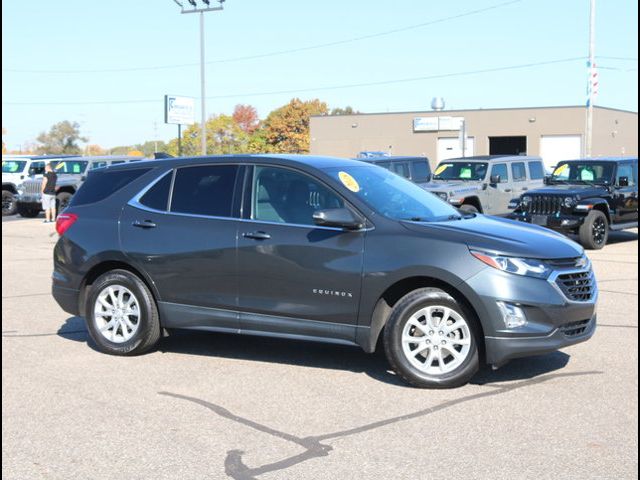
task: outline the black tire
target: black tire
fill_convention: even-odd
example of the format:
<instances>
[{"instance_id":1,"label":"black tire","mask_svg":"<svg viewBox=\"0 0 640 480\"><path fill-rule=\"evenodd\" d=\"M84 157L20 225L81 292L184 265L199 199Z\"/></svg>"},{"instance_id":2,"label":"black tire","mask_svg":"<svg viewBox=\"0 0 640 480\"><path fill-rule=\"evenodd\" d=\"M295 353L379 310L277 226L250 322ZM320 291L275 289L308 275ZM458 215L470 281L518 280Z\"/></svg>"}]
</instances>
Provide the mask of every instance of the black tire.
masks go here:
<instances>
[{"instance_id":1,"label":"black tire","mask_svg":"<svg viewBox=\"0 0 640 480\"><path fill-rule=\"evenodd\" d=\"M2 190L2 216L7 216L14 215L17 211L17 202L14 194L7 190Z\"/></svg>"},{"instance_id":2,"label":"black tire","mask_svg":"<svg viewBox=\"0 0 640 480\"><path fill-rule=\"evenodd\" d=\"M605 214L598 210L591 210L579 230L579 236L580 242L586 249L597 250L601 249L607 244L609 233L609 223Z\"/></svg>"},{"instance_id":3,"label":"black tire","mask_svg":"<svg viewBox=\"0 0 640 480\"><path fill-rule=\"evenodd\" d=\"M17 210L19 215L25 218L34 218L38 216L41 210L39 208L35 207L31 207L18 203L17 206Z\"/></svg>"},{"instance_id":4,"label":"black tire","mask_svg":"<svg viewBox=\"0 0 640 480\"><path fill-rule=\"evenodd\" d=\"M85 317L87 328L91 337L99 350L105 353L116 355L130 356L142 354L153 348L158 342L161 336L161 329L159 315L154 297L145 284L135 275L128 271L118 269L106 273L99 277L90 287L87 298ZM100 293L106 288L114 285L118 285L126 287L137 297L140 314L139 323L136 331L128 341L121 343L116 343L105 338L98 329L94 313L94 307Z\"/></svg>"},{"instance_id":5,"label":"black tire","mask_svg":"<svg viewBox=\"0 0 640 480\"><path fill-rule=\"evenodd\" d=\"M411 385L421 388L453 388L465 385L478 371L480 364L478 344L479 340L479 329L475 316L445 291L435 288L421 288L406 295L395 304L384 330L384 347L387 358L394 371L405 381ZM403 329L413 314L428 306L438 306L447 307L453 310L463 318L470 330L470 347L466 358L454 371L437 375L431 375L420 370L410 363L403 351L402 340Z\"/></svg>"},{"instance_id":6,"label":"black tire","mask_svg":"<svg viewBox=\"0 0 640 480\"><path fill-rule=\"evenodd\" d=\"M70 202L73 195L71 193L67 192L61 192L56 195L56 201L57 213L63 212L62 211L66 208L67 208Z\"/></svg>"},{"instance_id":7,"label":"black tire","mask_svg":"<svg viewBox=\"0 0 640 480\"><path fill-rule=\"evenodd\" d=\"M466 214L478 214L479 210L473 205L469 204L464 204L459 207L459 210Z\"/></svg>"}]
</instances>

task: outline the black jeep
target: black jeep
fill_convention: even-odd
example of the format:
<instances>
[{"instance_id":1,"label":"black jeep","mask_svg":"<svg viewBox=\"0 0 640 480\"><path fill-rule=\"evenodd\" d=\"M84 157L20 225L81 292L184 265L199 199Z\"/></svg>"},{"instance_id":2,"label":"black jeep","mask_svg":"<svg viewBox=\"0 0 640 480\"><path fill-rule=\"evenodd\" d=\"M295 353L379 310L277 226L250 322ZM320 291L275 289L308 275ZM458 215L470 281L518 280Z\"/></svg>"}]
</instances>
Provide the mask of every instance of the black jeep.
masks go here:
<instances>
[{"instance_id":1,"label":"black jeep","mask_svg":"<svg viewBox=\"0 0 640 480\"><path fill-rule=\"evenodd\" d=\"M604 158L563 161L558 164L552 175L545 178L545 188L528 192L512 202L510 206L515 211L509 216L514 219L543 226L566 233L575 233L579 235L580 243L587 249L601 249L606 245L610 229L615 231L638 227L638 162L637 158Z\"/></svg>"}]
</instances>

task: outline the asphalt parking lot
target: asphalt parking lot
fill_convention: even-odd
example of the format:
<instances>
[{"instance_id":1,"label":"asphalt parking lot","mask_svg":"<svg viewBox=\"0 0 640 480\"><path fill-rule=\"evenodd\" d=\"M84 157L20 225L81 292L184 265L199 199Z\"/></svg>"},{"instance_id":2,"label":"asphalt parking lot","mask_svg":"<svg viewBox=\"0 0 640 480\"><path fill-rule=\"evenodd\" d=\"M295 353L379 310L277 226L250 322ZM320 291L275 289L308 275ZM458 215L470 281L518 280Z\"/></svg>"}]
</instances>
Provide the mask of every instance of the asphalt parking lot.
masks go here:
<instances>
[{"instance_id":1,"label":"asphalt parking lot","mask_svg":"<svg viewBox=\"0 0 640 480\"><path fill-rule=\"evenodd\" d=\"M100 354L91 347L82 319L64 313L50 296L51 250L57 238L52 225L43 225L41 219L8 219L2 223L2 407L3 474L5 479L138 479L290 479L297 478L324 479L535 478L539 479L638 478L638 230L613 234L609 246L591 255L600 285L599 327L593 340L550 355L515 361L495 372L484 369L469 386L453 390L438 391L409 388L388 371L383 355L368 355L355 348L218 334L183 333L164 339L159 350L141 357L123 358Z\"/></svg>"}]
</instances>

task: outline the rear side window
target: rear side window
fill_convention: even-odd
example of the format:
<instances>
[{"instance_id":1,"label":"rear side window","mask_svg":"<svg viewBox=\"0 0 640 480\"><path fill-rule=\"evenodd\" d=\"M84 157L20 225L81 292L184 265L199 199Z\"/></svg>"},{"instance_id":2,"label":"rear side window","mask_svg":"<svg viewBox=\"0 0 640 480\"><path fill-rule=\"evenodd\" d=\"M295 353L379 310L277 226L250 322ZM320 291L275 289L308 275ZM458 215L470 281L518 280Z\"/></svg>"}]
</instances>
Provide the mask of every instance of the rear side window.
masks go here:
<instances>
[{"instance_id":1,"label":"rear side window","mask_svg":"<svg viewBox=\"0 0 640 480\"><path fill-rule=\"evenodd\" d=\"M140 198L139 203L149 208L160 211L166 211L168 207L169 195L173 174L172 176L173 171L171 171L166 174L157 182Z\"/></svg>"},{"instance_id":2,"label":"rear side window","mask_svg":"<svg viewBox=\"0 0 640 480\"><path fill-rule=\"evenodd\" d=\"M394 163L393 166L393 171L399 175L405 178L411 178L410 175L409 163Z\"/></svg>"},{"instance_id":3,"label":"rear side window","mask_svg":"<svg viewBox=\"0 0 640 480\"><path fill-rule=\"evenodd\" d=\"M525 163L517 162L519 163L513 163L512 165L513 181L517 182L526 180L526 170Z\"/></svg>"},{"instance_id":4,"label":"rear side window","mask_svg":"<svg viewBox=\"0 0 640 480\"><path fill-rule=\"evenodd\" d=\"M634 169L632 164L628 163L629 164L621 164L618 166L617 173L616 184L620 186L620 180L622 177L626 177L628 181L628 186L635 186L635 180Z\"/></svg>"},{"instance_id":5,"label":"rear side window","mask_svg":"<svg viewBox=\"0 0 640 480\"><path fill-rule=\"evenodd\" d=\"M532 181L533 180L538 180L544 178L544 169L541 162L530 162L529 164L529 168Z\"/></svg>"},{"instance_id":6,"label":"rear side window","mask_svg":"<svg viewBox=\"0 0 640 480\"><path fill-rule=\"evenodd\" d=\"M175 178L170 210L174 212L208 216L231 217L234 187L238 170L238 166L226 165L208 165L195 167L184 167L177 170Z\"/></svg>"},{"instance_id":7,"label":"rear side window","mask_svg":"<svg viewBox=\"0 0 640 480\"><path fill-rule=\"evenodd\" d=\"M90 171L89 175L81 187L72 198L70 206L77 206L94 203L98 202L105 199L114 193L149 171L150 169L147 168L143 169L137 169L113 171L100 170Z\"/></svg>"},{"instance_id":8,"label":"rear side window","mask_svg":"<svg viewBox=\"0 0 640 480\"><path fill-rule=\"evenodd\" d=\"M428 179L430 175L430 167L426 161L413 161L413 179L417 181L422 181Z\"/></svg>"}]
</instances>

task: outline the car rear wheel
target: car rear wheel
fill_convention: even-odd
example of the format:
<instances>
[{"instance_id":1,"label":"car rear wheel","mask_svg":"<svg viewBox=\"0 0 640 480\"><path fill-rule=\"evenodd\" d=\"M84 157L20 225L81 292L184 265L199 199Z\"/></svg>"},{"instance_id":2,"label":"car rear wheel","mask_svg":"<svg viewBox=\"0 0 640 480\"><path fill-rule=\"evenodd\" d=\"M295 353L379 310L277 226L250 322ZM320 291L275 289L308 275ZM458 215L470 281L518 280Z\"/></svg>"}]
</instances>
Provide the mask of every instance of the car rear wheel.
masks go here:
<instances>
[{"instance_id":1,"label":"car rear wheel","mask_svg":"<svg viewBox=\"0 0 640 480\"><path fill-rule=\"evenodd\" d=\"M393 309L384 332L384 344L386 356L395 372L411 385L423 388L452 388L464 385L475 375L479 368L479 358L476 321L473 315L451 296L442 290L434 288L423 288L410 293L397 302Z\"/></svg>"},{"instance_id":2,"label":"car rear wheel","mask_svg":"<svg viewBox=\"0 0 640 480\"><path fill-rule=\"evenodd\" d=\"M595 250L601 249L607 244L609 233L609 224L606 215L602 212L598 210L591 210L579 230L579 234L580 242L585 248Z\"/></svg>"},{"instance_id":3,"label":"car rear wheel","mask_svg":"<svg viewBox=\"0 0 640 480\"><path fill-rule=\"evenodd\" d=\"M154 347L160 338L161 332L158 310L153 296L145 284L137 276L126 270L114 270L100 276L91 286L87 296L86 311L87 328L98 349L106 353L117 355L135 355L143 353Z\"/></svg>"},{"instance_id":4,"label":"car rear wheel","mask_svg":"<svg viewBox=\"0 0 640 480\"><path fill-rule=\"evenodd\" d=\"M2 216L6 216L13 215L17 212L17 204L15 196L12 192L6 190L2 190Z\"/></svg>"}]
</instances>

